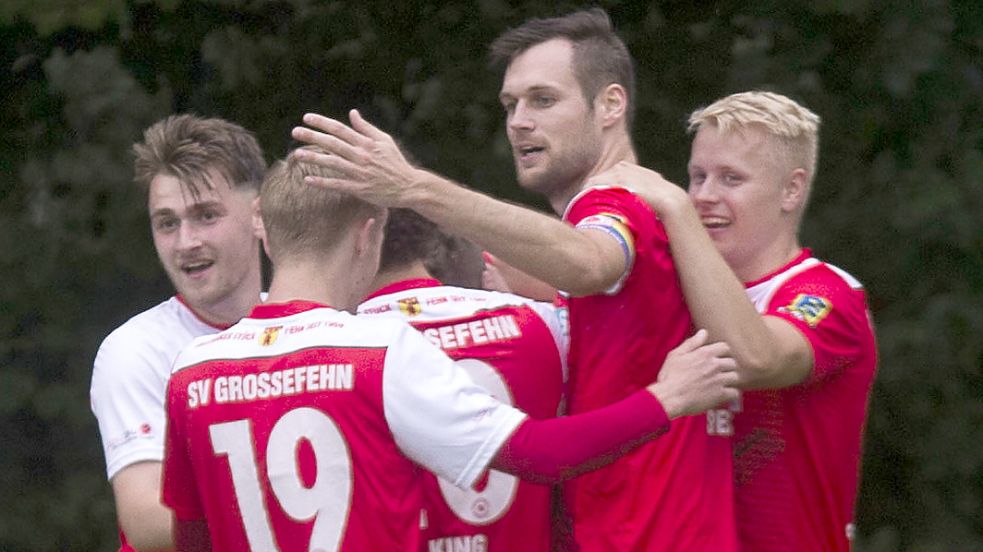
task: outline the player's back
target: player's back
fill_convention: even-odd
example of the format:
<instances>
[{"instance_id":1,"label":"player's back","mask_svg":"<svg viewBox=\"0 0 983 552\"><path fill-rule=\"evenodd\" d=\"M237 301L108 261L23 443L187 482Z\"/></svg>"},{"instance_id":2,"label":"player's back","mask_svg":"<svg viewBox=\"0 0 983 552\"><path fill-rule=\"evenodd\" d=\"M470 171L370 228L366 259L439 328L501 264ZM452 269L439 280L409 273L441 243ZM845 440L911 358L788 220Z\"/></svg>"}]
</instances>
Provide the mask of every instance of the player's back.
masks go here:
<instances>
[{"instance_id":1,"label":"player's back","mask_svg":"<svg viewBox=\"0 0 983 552\"><path fill-rule=\"evenodd\" d=\"M513 404L536 419L556 416L562 390L566 340L565 322L555 307L508 294L444 286L435 280L420 279L398 282L380 290L358 308L360 315L394 317L406 320L466 369L474 380L502 401ZM427 491L429 528L426 532L430 550L486 550L490 552L517 550L550 550L550 487L521 481L509 474L493 471L477 486L480 490L462 490L433 476L428 476Z\"/></svg>"},{"instance_id":2,"label":"player's back","mask_svg":"<svg viewBox=\"0 0 983 552\"><path fill-rule=\"evenodd\" d=\"M641 447L608 466L579 477L566 485L565 495L574 520L575 537L582 550L733 550L737 543L733 518L730 425L712 423L705 414L673 420L671 432ZM664 227L646 204L624 188L592 188L573 199L564 218L573 224L592 228L619 221L604 230L629 233L622 245L633 253L632 269L616 290L584 297L570 297L569 305L571 345L570 356L569 413L576 414L606 406L655 381L668 352L692 332L692 323L672 260Z\"/></svg>"},{"instance_id":3,"label":"player's back","mask_svg":"<svg viewBox=\"0 0 983 552\"><path fill-rule=\"evenodd\" d=\"M422 488L419 468L403 455L393 436L383 395L392 385L383 381L387 347L403 333L413 333L401 324L379 321L369 324L345 313L296 302L256 307L267 316L248 319L217 336L199 340L180 357L169 388L169 438L181 439L181 443L168 442L164 498L181 520L207 517L214 550L418 550ZM186 445L187 455L175 453Z\"/></svg>"}]
</instances>

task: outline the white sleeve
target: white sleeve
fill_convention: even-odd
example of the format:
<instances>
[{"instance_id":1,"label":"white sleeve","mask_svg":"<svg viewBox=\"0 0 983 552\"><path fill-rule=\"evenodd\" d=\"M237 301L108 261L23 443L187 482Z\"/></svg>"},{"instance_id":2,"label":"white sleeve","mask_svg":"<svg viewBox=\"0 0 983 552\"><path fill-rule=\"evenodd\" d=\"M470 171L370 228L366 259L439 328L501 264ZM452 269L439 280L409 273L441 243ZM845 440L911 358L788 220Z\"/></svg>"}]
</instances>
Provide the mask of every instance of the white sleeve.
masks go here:
<instances>
[{"instance_id":1,"label":"white sleeve","mask_svg":"<svg viewBox=\"0 0 983 552\"><path fill-rule=\"evenodd\" d=\"M483 474L500 448L525 418L524 413L495 399L471 380L464 370L457 366L440 350L408 325L404 325L387 352L383 376L383 401L386 420L400 449L409 457L429 470L460 487L470 487Z\"/></svg>"},{"instance_id":2,"label":"white sleeve","mask_svg":"<svg viewBox=\"0 0 983 552\"><path fill-rule=\"evenodd\" d=\"M163 461L165 418L164 397L170 368L168 359L136 332L117 330L104 340L95 358L90 394L91 407L97 419L107 464L107 475L110 479L122 468L141 461Z\"/></svg>"},{"instance_id":3,"label":"white sleeve","mask_svg":"<svg viewBox=\"0 0 983 552\"><path fill-rule=\"evenodd\" d=\"M536 311L548 327L554 339L562 364L563 381L567 383L568 377L568 373L567 362L569 350L569 315L567 307L561 307L548 303L536 301L528 304Z\"/></svg>"}]
</instances>

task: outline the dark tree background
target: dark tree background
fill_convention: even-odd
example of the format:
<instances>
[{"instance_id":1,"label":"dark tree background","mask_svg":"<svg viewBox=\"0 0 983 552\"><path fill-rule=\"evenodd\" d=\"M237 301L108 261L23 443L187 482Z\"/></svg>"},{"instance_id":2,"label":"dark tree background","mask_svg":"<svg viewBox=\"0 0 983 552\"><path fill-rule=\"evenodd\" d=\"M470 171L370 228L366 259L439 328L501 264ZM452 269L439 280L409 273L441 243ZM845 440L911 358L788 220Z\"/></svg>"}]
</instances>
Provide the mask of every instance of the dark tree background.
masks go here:
<instances>
[{"instance_id":1,"label":"dark tree background","mask_svg":"<svg viewBox=\"0 0 983 552\"><path fill-rule=\"evenodd\" d=\"M0 7L2 119L0 138L0 468L0 551L113 550L116 545L114 513L95 422L87 401L92 358L102 337L128 317L160 301L171 293L150 242L143 197L131 183L130 147L144 127L168 113L188 111L226 117L256 131L271 160L288 151L290 130L307 110L341 117L353 106L399 137L424 164L494 194L536 204L516 190L497 97L499 78L486 67L486 47L498 33L532 15L555 15L581 4L542 5L537 2L478 1L152 0L5 0ZM603 2L638 61L640 95L635 135L642 161L682 184L689 141L683 130L686 114L724 94L754 88L774 89L800 100L824 118L820 171L803 238L819 254L865 281L878 328L881 362L870 413L858 514L861 551L983 550L983 216L983 5L977 0L765 0L757 2Z\"/></svg>"}]
</instances>

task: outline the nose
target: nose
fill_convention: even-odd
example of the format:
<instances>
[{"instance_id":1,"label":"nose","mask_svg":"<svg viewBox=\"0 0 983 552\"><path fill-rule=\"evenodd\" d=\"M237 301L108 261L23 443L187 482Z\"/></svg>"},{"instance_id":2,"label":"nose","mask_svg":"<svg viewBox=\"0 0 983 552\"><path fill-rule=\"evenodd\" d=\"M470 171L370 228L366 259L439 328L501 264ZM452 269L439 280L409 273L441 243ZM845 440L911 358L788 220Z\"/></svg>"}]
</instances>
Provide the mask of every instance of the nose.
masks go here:
<instances>
[{"instance_id":1,"label":"nose","mask_svg":"<svg viewBox=\"0 0 983 552\"><path fill-rule=\"evenodd\" d=\"M201 246L202 242L199 233L194 224L182 223L177 231L178 235L177 245L180 250L191 250Z\"/></svg>"},{"instance_id":2,"label":"nose","mask_svg":"<svg viewBox=\"0 0 983 552\"><path fill-rule=\"evenodd\" d=\"M694 202L703 203L713 203L719 201L718 188L716 182L710 177L706 177L701 183L691 183L688 190L691 198Z\"/></svg>"},{"instance_id":3,"label":"nose","mask_svg":"<svg viewBox=\"0 0 983 552\"><path fill-rule=\"evenodd\" d=\"M534 129L534 123L526 106L524 102L520 100L515 106L508 118L508 126L513 132L518 131L528 131Z\"/></svg>"}]
</instances>

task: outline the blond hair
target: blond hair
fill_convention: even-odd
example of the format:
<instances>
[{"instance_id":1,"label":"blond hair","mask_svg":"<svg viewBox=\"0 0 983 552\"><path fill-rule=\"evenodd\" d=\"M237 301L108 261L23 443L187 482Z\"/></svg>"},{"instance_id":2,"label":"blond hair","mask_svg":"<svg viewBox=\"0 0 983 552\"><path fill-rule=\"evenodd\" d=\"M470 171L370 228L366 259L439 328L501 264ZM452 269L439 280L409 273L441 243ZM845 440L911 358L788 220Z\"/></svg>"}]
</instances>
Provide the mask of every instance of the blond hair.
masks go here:
<instances>
[{"instance_id":1,"label":"blond hair","mask_svg":"<svg viewBox=\"0 0 983 552\"><path fill-rule=\"evenodd\" d=\"M199 197L202 189L212 189L208 171L215 171L227 180L233 189L258 191L266 169L263 153L253 134L239 125L220 118L204 118L189 114L169 116L146 129L142 141L134 144L132 150L135 155L134 181L147 188L153 178L160 174L176 177L195 200Z\"/></svg>"},{"instance_id":2,"label":"blond hair","mask_svg":"<svg viewBox=\"0 0 983 552\"><path fill-rule=\"evenodd\" d=\"M713 125L722 133L741 130L755 125L763 129L773 138L786 162L793 168L806 169L807 181L811 186L818 160L818 133L821 120L818 115L787 97L776 93L761 91L750 91L730 95L720 99L708 106L694 111L689 118L688 131L694 133L705 125Z\"/></svg>"},{"instance_id":3,"label":"blond hair","mask_svg":"<svg viewBox=\"0 0 983 552\"><path fill-rule=\"evenodd\" d=\"M264 179L260 193L260 209L271 259L276 263L287 257L330 251L336 242L355 221L385 216L385 209L365 202L352 195L304 183L305 176L331 177L336 176L332 171L319 165L301 162L292 154L285 159L275 162ZM306 146L302 149L325 153L317 147Z\"/></svg>"}]
</instances>

